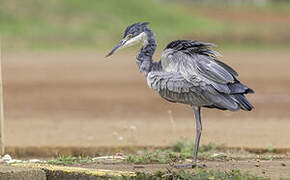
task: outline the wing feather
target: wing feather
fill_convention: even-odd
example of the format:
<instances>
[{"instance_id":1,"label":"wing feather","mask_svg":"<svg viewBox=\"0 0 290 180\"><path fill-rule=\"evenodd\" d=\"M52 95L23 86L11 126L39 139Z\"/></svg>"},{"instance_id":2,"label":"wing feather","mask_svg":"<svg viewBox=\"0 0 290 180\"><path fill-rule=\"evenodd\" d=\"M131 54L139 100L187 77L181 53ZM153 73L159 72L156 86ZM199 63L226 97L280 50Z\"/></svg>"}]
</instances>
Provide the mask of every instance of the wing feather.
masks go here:
<instances>
[{"instance_id":1,"label":"wing feather","mask_svg":"<svg viewBox=\"0 0 290 180\"><path fill-rule=\"evenodd\" d=\"M215 60L216 62L225 69L229 72L234 76L238 76L238 73L232 68L226 64L216 59Z\"/></svg>"},{"instance_id":2,"label":"wing feather","mask_svg":"<svg viewBox=\"0 0 290 180\"><path fill-rule=\"evenodd\" d=\"M198 70L200 74L207 78L217 82L220 83L226 84L231 82L232 83L234 82L234 78L231 73L230 73L224 68L218 64L209 57L204 55L200 55L196 54L197 55L192 55L192 61L195 61L197 66L197 70Z\"/></svg>"},{"instance_id":3,"label":"wing feather","mask_svg":"<svg viewBox=\"0 0 290 180\"><path fill-rule=\"evenodd\" d=\"M208 48L213 45L209 43L204 43L196 41L177 40L170 43L164 51L161 58L161 64L164 71L169 72L178 72L182 74L187 81L194 83L196 82L191 80L198 78L202 81L212 86L220 92L229 94L232 90L226 85L235 82L235 76L238 74L232 68L213 57L218 54L216 52Z\"/></svg>"},{"instance_id":4,"label":"wing feather","mask_svg":"<svg viewBox=\"0 0 290 180\"><path fill-rule=\"evenodd\" d=\"M192 104L193 102L198 103L201 105L204 105L211 104L202 96L201 91L202 91L201 87L196 87L194 86L183 77L180 73L170 72L161 72L157 71L155 72L153 71L148 74L147 78L147 82L149 86L150 87L154 90L158 92L161 96L171 102L178 102L188 104Z\"/></svg>"},{"instance_id":5,"label":"wing feather","mask_svg":"<svg viewBox=\"0 0 290 180\"><path fill-rule=\"evenodd\" d=\"M193 105L200 106L214 106L228 109L233 110L237 110L239 107L232 98L228 95L225 96L221 94L212 86L202 82L198 83L198 86L194 86L191 82L189 82L184 78L182 74L175 72L164 72L155 71L148 73L147 80L148 84L151 88L159 93L161 97L171 102L176 102ZM198 79L195 80L198 81Z\"/></svg>"},{"instance_id":6,"label":"wing feather","mask_svg":"<svg viewBox=\"0 0 290 180\"><path fill-rule=\"evenodd\" d=\"M239 109L240 107L245 110L251 110L253 107L242 94L253 93L251 89L239 82L235 77L239 75L234 69L217 59L220 54L208 48L210 48L214 44L187 40L178 40L170 43L165 49L162 54L161 61L161 68L157 71L151 71L147 77L147 82L149 86L160 94L160 96L171 102L177 102L197 106L201 106L213 108L218 108L224 110L226 109L234 111Z\"/></svg>"}]
</instances>

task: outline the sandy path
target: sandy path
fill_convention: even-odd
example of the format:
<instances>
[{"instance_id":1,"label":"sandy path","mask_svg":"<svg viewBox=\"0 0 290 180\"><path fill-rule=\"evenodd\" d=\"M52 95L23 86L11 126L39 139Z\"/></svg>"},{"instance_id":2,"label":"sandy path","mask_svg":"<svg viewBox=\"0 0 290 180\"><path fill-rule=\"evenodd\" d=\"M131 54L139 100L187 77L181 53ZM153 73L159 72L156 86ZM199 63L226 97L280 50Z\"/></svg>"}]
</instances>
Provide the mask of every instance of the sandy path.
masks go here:
<instances>
[{"instance_id":1,"label":"sandy path","mask_svg":"<svg viewBox=\"0 0 290 180\"><path fill-rule=\"evenodd\" d=\"M193 140L194 130L193 112L188 106L168 103L147 87L145 80L137 70L135 63L135 55L131 53L127 55L123 53L113 57L106 61L103 57L105 53L91 52L41 53L15 53L9 52L4 54L4 73L5 109L6 115L5 132L7 145L23 146L60 145L66 146L79 145L97 146L102 145L166 145L182 137ZM241 112L224 112L213 110L203 110L203 121L204 129L201 142L203 144L213 142L230 146L257 147L290 147L290 80L289 61L290 53L281 51L269 52L258 51L260 52L224 52L225 61L234 67L240 73L240 79L256 91L256 95L250 95L249 98L255 106L255 110L249 113Z\"/></svg>"}]
</instances>

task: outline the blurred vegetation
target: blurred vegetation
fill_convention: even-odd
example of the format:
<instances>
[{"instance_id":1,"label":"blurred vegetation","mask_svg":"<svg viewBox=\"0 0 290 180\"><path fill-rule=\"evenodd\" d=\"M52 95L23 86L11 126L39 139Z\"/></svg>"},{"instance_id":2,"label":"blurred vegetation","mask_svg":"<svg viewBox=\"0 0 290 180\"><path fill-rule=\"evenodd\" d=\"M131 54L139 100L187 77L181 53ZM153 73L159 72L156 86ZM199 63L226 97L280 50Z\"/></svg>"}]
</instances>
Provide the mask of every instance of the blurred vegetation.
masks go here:
<instances>
[{"instance_id":1,"label":"blurred vegetation","mask_svg":"<svg viewBox=\"0 0 290 180\"><path fill-rule=\"evenodd\" d=\"M185 0L181 2L176 0L149 0L145 1L131 0L100 0L96 1L84 0L52 0L48 1L36 0L0 0L0 31L4 48L34 49L62 48L88 48L105 49L109 48L120 39L125 28L132 23L145 21L150 22L160 44L168 43L169 40L184 38L196 39L204 41L211 41L226 44L235 45L252 44L253 46L262 45L271 46L275 45L280 46L289 45L290 39L289 25L285 22L289 20L290 10L290 2L276 3L274 6L267 4L259 8L257 13L257 7L232 7L224 6L206 5L195 1ZM273 18L268 21L262 18L260 25L259 23L260 17L252 19L245 17L235 17L238 12L245 14L245 9L256 16L256 14L262 12L268 16ZM233 19L230 18L233 13Z\"/></svg>"},{"instance_id":2,"label":"blurred vegetation","mask_svg":"<svg viewBox=\"0 0 290 180\"><path fill-rule=\"evenodd\" d=\"M190 32L193 28L196 32L206 31L208 29L212 29L216 26L214 23L200 17L189 16L184 13L181 8L176 7L172 4L165 4L152 0L145 1L127 0L100 0L96 1L84 0L52 0L48 1L34 0L14 0L4 1L2 0L0 8L0 31L4 35L5 43L10 47L23 47L27 48L44 47L75 47L90 46L102 47L110 44L114 41L118 40L127 26L133 23L145 21L152 22L152 28L164 38Z\"/></svg>"},{"instance_id":3,"label":"blurred vegetation","mask_svg":"<svg viewBox=\"0 0 290 180\"><path fill-rule=\"evenodd\" d=\"M92 159L94 158L89 157L77 156L79 157L67 156L62 156L64 157L59 157L53 160L48 161L48 164L63 165L70 165L81 164L94 162L95 163L99 163L96 161Z\"/></svg>"}]
</instances>

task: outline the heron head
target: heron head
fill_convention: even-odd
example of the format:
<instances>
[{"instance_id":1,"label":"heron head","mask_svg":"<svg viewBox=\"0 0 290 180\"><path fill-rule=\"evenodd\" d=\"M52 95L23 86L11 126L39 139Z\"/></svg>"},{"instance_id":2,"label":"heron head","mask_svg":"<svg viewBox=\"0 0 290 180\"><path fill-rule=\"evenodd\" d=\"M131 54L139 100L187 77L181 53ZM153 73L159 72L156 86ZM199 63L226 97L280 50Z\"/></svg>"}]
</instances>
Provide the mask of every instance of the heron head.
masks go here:
<instances>
[{"instance_id":1,"label":"heron head","mask_svg":"<svg viewBox=\"0 0 290 180\"><path fill-rule=\"evenodd\" d=\"M143 41L143 42L146 41L147 37L146 32L145 34L145 29L149 23L145 22L141 22L143 23L136 23L131 25L127 27L124 33L123 37L119 43L110 51L106 57L110 56L111 55L118 50L127 47L129 47Z\"/></svg>"}]
</instances>

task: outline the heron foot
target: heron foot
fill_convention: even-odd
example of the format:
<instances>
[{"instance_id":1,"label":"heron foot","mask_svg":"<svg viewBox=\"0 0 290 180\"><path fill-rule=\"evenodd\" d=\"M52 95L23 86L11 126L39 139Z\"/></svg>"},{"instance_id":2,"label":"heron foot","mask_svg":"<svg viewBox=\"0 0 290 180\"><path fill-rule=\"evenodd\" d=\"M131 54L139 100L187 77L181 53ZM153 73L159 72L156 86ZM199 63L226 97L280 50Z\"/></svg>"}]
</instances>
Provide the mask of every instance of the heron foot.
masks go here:
<instances>
[{"instance_id":1,"label":"heron foot","mask_svg":"<svg viewBox=\"0 0 290 180\"><path fill-rule=\"evenodd\" d=\"M198 167L200 168L204 168L208 167L204 164L190 163L188 164L177 164L173 165L174 168L181 169L186 169Z\"/></svg>"}]
</instances>

